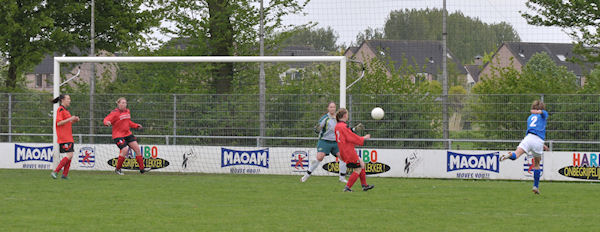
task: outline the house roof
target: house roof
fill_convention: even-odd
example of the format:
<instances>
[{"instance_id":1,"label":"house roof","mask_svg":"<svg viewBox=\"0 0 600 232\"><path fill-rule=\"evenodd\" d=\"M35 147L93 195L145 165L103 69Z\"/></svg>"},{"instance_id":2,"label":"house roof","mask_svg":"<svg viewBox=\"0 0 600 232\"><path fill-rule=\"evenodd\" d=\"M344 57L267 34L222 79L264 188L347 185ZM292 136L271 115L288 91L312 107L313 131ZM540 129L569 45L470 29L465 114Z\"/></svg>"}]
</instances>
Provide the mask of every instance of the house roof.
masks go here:
<instances>
[{"instance_id":1,"label":"house roof","mask_svg":"<svg viewBox=\"0 0 600 232\"><path fill-rule=\"evenodd\" d=\"M549 56L557 65L564 66L578 76L583 76L591 69L591 65L583 66L570 62L569 59L574 57L582 59L584 58L580 55L573 53L574 45L569 43L537 43L515 42L506 42L505 45L513 55L518 62L524 65L529 61L534 54L544 52L548 54Z\"/></svg>"},{"instance_id":2,"label":"house roof","mask_svg":"<svg viewBox=\"0 0 600 232\"><path fill-rule=\"evenodd\" d=\"M38 65L34 67L33 72L29 72L27 73L42 74L52 74L53 72L54 56L60 56L63 54L57 53L56 52L52 55L48 54L44 56L44 58ZM80 56L84 54L81 50L77 48L73 48L70 53ZM63 64L61 71L65 71L68 69L66 69Z\"/></svg>"},{"instance_id":3,"label":"house roof","mask_svg":"<svg viewBox=\"0 0 600 232\"><path fill-rule=\"evenodd\" d=\"M352 54L356 54L356 53L359 49L361 47L348 47L344 53L345 56L348 52L351 52Z\"/></svg>"},{"instance_id":4,"label":"house roof","mask_svg":"<svg viewBox=\"0 0 600 232\"><path fill-rule=\"evenodd\" d=\"M329 52L327 51L316 50L311 46L295 45L291 45L293 46L288 46L284 47L278 52L277 56L327 56Z\"/></svg>"},{"instance_id":5,"label":"house roof","mask_svg":"<svg viewBox=\"0 0 600 232\"><path fill-rule=\"evenodd\" d=\"M479 75L482 70L482 65L465 65L465 67L466 71L470 74L474 81L477 82L479 81Z\"/></svg>"},{"instance_id":6,"label":"house roof","mask_svg":"<svg viewBox=\"0 0 600 232\"><path fill-rule=\"evenodd\" d=\"M400 68L403 64L405 58L410 66L415 64L419 67L425 67L425 72L436 75L442 72L442 41L434 41L390 40L368 40L364 42L378 56L389 56L393 61L395 68ZM466 70L464 68L447 48L448 60L455 63L458 70L461 74L466 74Z\"/></svg>"},{"instance_id":7,"label":"house roof","mask_svg":"<svg viewBox=\"0 0 600 232\"><path fill-rule=\"evenodd\" d=\"M329 51L323 51L314 49L312 46L296 45L290 45L292 46L287 46L282 48L278 51L277 56L325 56L329 55ZM307 66L311 64L311 62L291 62L293 63L288 63L289 67L292 68L302 68Z\"/></svg>"}]
</instances>

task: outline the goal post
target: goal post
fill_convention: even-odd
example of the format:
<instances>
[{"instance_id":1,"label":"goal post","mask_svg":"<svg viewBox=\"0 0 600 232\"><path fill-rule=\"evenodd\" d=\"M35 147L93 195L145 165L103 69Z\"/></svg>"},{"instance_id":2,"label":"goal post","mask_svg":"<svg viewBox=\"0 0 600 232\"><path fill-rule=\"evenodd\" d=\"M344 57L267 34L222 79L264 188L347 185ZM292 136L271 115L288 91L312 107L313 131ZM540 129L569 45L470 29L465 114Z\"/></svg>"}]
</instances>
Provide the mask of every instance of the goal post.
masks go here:
<instances>
[{"instance_id":1,"label":"goal post","mask_svg":"<svg viewBox=\"0 0 600 232\"><path fill-rule=\"evenodd\" d=\"M134 57L54 57L53 92L54 99L60 95L61 77L61 64L66 63L225 63L229 62L236 63L257 63L262 62L279 63L302 62L339 62L339 100L339 106L345 108L346 106L346 71L348 59L344 56L136 56ZM53 132L54 158L58 159L58 148L56 130L56 121L58 104L53 104Z\"/></svg>"}]
</instances>

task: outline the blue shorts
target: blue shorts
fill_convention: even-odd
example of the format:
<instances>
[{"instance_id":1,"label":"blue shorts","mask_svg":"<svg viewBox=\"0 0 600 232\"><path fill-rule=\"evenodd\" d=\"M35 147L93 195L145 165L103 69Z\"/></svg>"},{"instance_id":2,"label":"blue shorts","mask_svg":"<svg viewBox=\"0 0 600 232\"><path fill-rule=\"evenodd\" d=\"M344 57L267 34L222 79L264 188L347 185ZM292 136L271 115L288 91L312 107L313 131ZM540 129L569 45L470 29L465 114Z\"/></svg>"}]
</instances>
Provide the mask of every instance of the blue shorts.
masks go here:
<instances>
[{"instance_id":1,"label":"blue shorts","mask_svg":"<svg viewBox=\"0 0 600 232\"><path fill-rule=\"evenodd\" d=\"M331 155L337 156L337 153L339 153L339 148L338 150L337 142L333 141L319 139L317 146L317 152L322 152L326 155L333 154Z\"/></svg>"}]
</instances>

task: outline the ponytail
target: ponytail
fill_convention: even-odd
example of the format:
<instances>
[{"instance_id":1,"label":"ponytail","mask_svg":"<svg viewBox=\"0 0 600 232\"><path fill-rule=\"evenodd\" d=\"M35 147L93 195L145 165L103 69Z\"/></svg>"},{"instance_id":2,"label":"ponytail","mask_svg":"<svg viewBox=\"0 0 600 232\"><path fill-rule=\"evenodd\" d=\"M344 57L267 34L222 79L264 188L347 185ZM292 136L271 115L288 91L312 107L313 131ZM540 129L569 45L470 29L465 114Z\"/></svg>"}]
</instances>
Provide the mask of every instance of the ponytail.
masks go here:
<instances>
[{"instance_id":1,"label":"ponytail","mask_svg":"<svg viewBox=\"0 0 600 232\"><path fill-rule=\"evenodd\" d=\"M63 94L60 94L60 95L52 100L51 101L53 104L61 102L65 97L67 95Z\"/></svg>"}]
</instances>

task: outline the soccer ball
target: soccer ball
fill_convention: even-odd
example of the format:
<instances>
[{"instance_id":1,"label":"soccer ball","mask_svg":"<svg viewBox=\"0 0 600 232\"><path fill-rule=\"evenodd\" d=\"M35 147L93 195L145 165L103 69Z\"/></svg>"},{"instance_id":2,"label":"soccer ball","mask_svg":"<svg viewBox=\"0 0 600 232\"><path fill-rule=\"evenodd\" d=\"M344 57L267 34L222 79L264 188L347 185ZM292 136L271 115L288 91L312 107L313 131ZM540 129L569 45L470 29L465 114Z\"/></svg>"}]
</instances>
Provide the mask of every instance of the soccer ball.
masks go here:
<instances>
[{"instance_id":1,"label":"soccer ball","mask_svg":"<svg viewBox=\"0 0 600 232\"><path fill-rule=\"evenodd\" d=\"M371 112L371 115L373 119L378 120L382 119L384 117L384 113L383 109L379 107L375 107Z\"/></svg>"}]
</instances>

